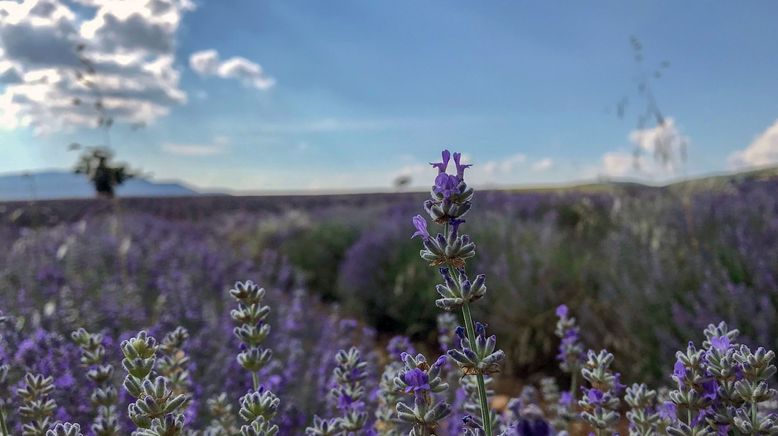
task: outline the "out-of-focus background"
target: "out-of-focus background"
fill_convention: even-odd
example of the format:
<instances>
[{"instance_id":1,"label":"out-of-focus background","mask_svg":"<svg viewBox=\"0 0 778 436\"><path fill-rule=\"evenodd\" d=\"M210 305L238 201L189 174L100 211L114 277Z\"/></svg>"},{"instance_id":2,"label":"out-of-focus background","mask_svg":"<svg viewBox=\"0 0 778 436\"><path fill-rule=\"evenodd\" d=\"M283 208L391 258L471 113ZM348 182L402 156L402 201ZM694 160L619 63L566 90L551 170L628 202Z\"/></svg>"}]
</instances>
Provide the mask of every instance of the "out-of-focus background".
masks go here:
<instances>
[{"instance_id":1,"label":"out-of-focus background","mask_svg":"<svg viewBox=\"0 0 778 436\"><path fill-rule=\"evenodd\" d=\"M160 333L182 323L193 335L198 380L223 380L224 362L234 362L234 344L213 340L213 329L228 325L226 289L236 280L250 278L273 290L276 354L307 362L295 370L312 378L340 318L352 318L368 332L358 338L376 349L394 334L409 335L421 349L434 349L437 338L435 290L439 275L421 260L410 217L419 213L436 173L430 166L446 147L462 152L476 196L465 227L479 248L468 269L488 275L488 297L474 308L476 319L486 320L509 357L497 391L514 394L521 383L556 372L555 306L565 302L577 316L586 344L611 350L626 381L667 382L676 349L699 339L706 324L723 320L740 328L745 343L778 347L778 78L777 3L643 2L361 2L137 0L0 0L0 288L0 311L19 316L20 329L38 336L9 359L34 364L57 337L81 325L119 340L144 327ZM308 399L299 375L281 394ZM288 429L307 422L307 415L290 413Z\"/></svg>"}]
</instances>

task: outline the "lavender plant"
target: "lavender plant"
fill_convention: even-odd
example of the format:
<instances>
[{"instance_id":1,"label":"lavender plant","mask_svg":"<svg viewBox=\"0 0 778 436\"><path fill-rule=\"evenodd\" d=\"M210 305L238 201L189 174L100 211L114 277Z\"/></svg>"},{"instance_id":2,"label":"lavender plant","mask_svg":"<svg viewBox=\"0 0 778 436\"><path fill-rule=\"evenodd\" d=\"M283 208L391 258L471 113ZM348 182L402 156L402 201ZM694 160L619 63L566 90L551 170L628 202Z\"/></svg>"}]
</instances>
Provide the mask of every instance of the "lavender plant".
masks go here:
<instances>
[{"instance_id":1,"label":"lavender plant","mask_svg":"<svg viewBox=\"0 0 778 436\"><path fill-rule=\"evenodd\" d=\"M717 325L709 325L705 332L706 339L699 350L690 342L685 352L678 351L673 374L677 387L669 393L676 415L667 430L671 435L707 434L729 432L752 435L778 433L777 416L770 410L760 413L759 404L776 398L776 390L769 386L768 381L777 371L772 362L775 353L760 347L754 353L748 346L734 343L740 333L736 330L730 330L724 322Z\"/></svg>"},{"instance_id":2,"label":"lavender plant","mask_svg":"<svg viewBox=\"0 0 778 436\"><path fill-rule=\"evenodd\" d=\"M120 434L119 420L116 411L116 405L119 394L113 384L114 367L106 362L106 353L102 335L89 333L85 329L81 328L71 333L71 338L81 349L81 363L87 370L87 377L95 386L90 398L93 408L94 420L91 426L92 433L96 436L115 436Z\"/></svg>"},{"instance_id":3,"label":"lavender plant","mask_svg":"<svg viewBox=\"0 0 778 436\"><path fill-rule=\"evenodd\" d=\"M241 351L238 355L237 359L241 366L251 373L254 391L259 390L260 386L258 374L261 369L268 364L272 357L272 350L260 347L270 332L270 325L266 323L266 319L270 312L270 307L262 304L266 291L250 281L245 282L237 282L229 294L238 302L238 308L229 312L232 318L238 325L232 330L241 343Z\"/></svg>"},{"instance_id":4,"label":"lavender plant","mask_svg":"<svg viewBox=\"0 0 778 436\"><path fill-rule=\"evenodd\" d=\"M459 235L459 228L464 222L463 217L470 211L474 190L465 183L464 176L465 170L472 165L461 163L461 153L454 153L453 158L456 169L456 175L451 175L446 172L452 156L448 150L443 150L441 162L430 164L439 171L431 191L431 199L426 200L424 204L425 210L435 223L443 225L443 232L431 237L427 227L427 221L417 214L412 221L416 231L412 237L422 237L424 247L419 255L433 266L438 266L444 282L435 288L441 297L434 302L440 308L447 311L461 310L467 341L462 343L460 350L450 350L449 354L466 375L475 375L478 386L481 426L487 436L492 436L493 432L488 400L484 377L498 371L504 359L504 353L500 350L495 350L496 341L494 337L485 338L485 326L477 327L473 322L470 305L484 296L486 292L485 278L483 274L476 276L472 282L465 272L466 261L475 255L475 245L468 235Z\"/></svg>"},{"instance_id":5,"label":"lavender plant","mask_svg":"<svg viewBox=\"0 0 778 436\"><path fill-rule=\"evenodd\" d=\"M184 344L189 338L189 332L184 328L179 326L175 329L164 336L159 347L162 356L157 363L157 371L170 382L172 390L175 395L187 395L190 393L191 383L188 367L190 360L183 348Z\"/></svg>"},{"instance_id":6,"label":"lavender plant","mask_svg":"<svg viewBox=\"0 0 778 436\"><path fill-rule=\"evenodd\" d=\"M567 421L564 417L568 409L560 404L561 396L558 383L554 377L545 377L540 381L542 399L547 406L550 416L550 421L554 429L559 431L567 427Z\"/></svg>"},{"instance_id":7,"label":"lavender plant","mask_svg":"<svg viewBox=\"0 0 778 436\"><path fill-rule=\"evenodd\" d=\"M402 358L405 367L394 379L395 389L413 397L412 406L401 401L397 402L396 408L398 420L411 424L412 428L408 434L412 436L428 436L437 434L439 423L451 413L450 405L443 401L436 401L433 394L442 392L448 389L448 385L441 377L441 370L447 361L445 356L440 357L430 366L422 353L415 356L404 352Z\"/></svg>"},{"instance_id":8,"label":"lavender plant","mask_svg":"<svg viewBox=\"0 0 778 436\"><path fill-rule=\"evenodd\" d=\"M240 365L251 373L253 386L253 390L240 398L241 407L239 413L246 423L240 429L242 436L274 436L278 431L278 426L270 422L277 413L280 400L273 392L260 385L258 372L270 362L273 352L268 348L262 348L261 345L267 337L270 331L270 325L265 321L270 312L269 306L262 304L266 291L250 281L236 283L229 293L238 303L238 308L231 311L230 316L238 325L233 329L234 335L240 340L242 351L237 355L237 360Z\"/></svg>"},{"instance_id":9,"label":"lavender plant","mask_svg":"<svg viewBox=\"0 0 778 436\"><path fill-rule=\"evenodd\" d=\"M53 378L40 375L27 373L24 378L24 386L18 389L17 393L22 401L22 405L19 407L18 412L24 423L22 427L22 436L46 436L46 433L52 424L53 415L57 407L56 403L50 396L54 390Z\"/></svg>"},{"instance_id":10,"label":"lavender plant","mask_svg":"<svg viewBox=\"0 0 778 436\"><path fill-rule=\"evenodd\" d=\"M656 411L656 391L650 389L644 384L635 384L626 388L624 399L631 409L625 414L629 422L629 430L630 436L642 436L657 435L660 421L660 416Z\"/></svg>"},{"instance_id":11,"label":"lavender plant","mask_svg":"<svg viewBox=\"0 0 778 436\"><path fill-rule=\"evenodd\" d=\"M238 433L237 423L233 412L233 408L228 399L226 393L222 393L215 397L208 399L207 404L209 412L213 418L210 424L203 433L208 436L228 436Z\"/></svg>"},{"instance_id":12,"label":"lavender plant","mask_svg":"<svg viewBox=\"0 0 778 436\"><path fill-rule=\"evenodd\" d=\"M380 434L387 436L398 436L402 434L407 434L407 430L397 416L396 405L403 401L404 393L396 387L394 379L402 374L404 367L403 354L415 355L416 353L408 338L403 336L395 336L388 342L387 349L389 359L382 372L377 392L378 402L375 415L376 419L375 428Z\"/></svg>"},{"instance_id":13,"label":"lavender plant","mask_svg":"<svg viewBox=\"0 0 778 436\"><path fill-rule=\"evenodd\" d=\"M580 331L575 317L570 316L569 308L563 304L557 307L556 312L558 319L555 330L555 334L560 340L559 348L557 356L561 370L566 373L570 374L570 389L565 397L565 403L571 407L559 415L564 418L569 418L573 412L572 407L577 396L578 376L584 362L584 348L580 336Z\"/></svg>"},{"instance_id":14,"label":"lavender plant","mask_svg":"<svg viewBox=\"0 0 778 436\"><path fill-rule=\"evenodd\" d=\"M364 402L365 393L364 381L367 377L367 363L361 357L359 351L355 346L347 350L340 350L336 356L337 365L333 371L334 383L329 395L337 405L337 409L343 414L339 419L340 428L348 434L357 433L365 426L367 415Z\"/></svg>"},{"instance_id":15,"label":"lavender plant","mask_svg":"<svg viewBox=\"0 0 778 436\"><path fill-rule=\"evenodd\" d=\"M123 384L125 389L136 401L128 406L128 416L137 427L135 436L178 436L183 434L184 418L181 412L188 399L186 395L177 395L173 393L170 383L165 377L158 376L152 380L152 375L156 361L156 352L158 347L154 338L148 335L145 331L140 331L138 335L121 343L121 347L124 357L122 363L127 373Z\"/></svg>"},{"instance_id":16,"label":"lavender plant","mask_svg":"<svg viewBox=\"0 0 778 436\"><path fill-rule=\"evenodd\" d=\"M610 368L615 356L604 349L597 353L589 349L586 361L581 370L582 377L590 384L590 388L584 388L584 394L578 403L582 410L580 415L582 419L593 427L597 436L602 435L611 430L620 418L619 409L620 403L619 396L623 387L619 381L619 374L613 372Z\"/></svg>"}]
</instances>

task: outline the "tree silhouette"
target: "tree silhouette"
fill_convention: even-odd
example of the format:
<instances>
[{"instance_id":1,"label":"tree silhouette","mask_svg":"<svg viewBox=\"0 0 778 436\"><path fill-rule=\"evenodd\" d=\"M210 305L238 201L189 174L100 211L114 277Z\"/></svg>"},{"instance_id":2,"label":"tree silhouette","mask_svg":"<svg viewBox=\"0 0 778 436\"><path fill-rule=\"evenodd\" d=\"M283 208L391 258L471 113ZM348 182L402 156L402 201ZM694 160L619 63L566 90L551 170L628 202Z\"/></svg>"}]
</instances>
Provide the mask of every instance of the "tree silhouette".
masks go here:
<instances>
[{"instance_id":1,"label":"tree silhouette","mask_svg":"<svg viewBox=\"0 0 778 436\"><path fill-rule=\"evenodd\" d=\"M110 149L103 147L92 147L84 150L80 156L78 161L74 169L77 174L84 174L89 178L94 187L98 197L111 198L115 197L115 188L136 175L124 164L113 162L113 153Z\"/></svg>"}]
</instances>

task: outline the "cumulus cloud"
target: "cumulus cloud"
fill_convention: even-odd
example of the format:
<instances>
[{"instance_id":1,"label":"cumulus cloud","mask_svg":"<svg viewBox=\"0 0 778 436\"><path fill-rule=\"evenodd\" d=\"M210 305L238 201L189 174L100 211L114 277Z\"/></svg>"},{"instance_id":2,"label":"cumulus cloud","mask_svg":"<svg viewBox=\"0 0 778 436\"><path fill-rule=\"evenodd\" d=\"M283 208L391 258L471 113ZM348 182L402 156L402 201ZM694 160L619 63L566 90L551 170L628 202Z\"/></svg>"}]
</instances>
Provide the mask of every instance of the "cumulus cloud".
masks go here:
<instances>
[{"instance_id":1,"label":"cumulus cloud","mask_svg":"<svg viewBox=\"0 0 778 436\"><path fill-rule=\"evenodd\" d=\"M162 148L166 153L181 156L191 156L195 157L212 156L222 154L226 152L229 145L229 140L225 137L215 137L211 143L202 144L188 143L163 143Z\"/></svg>"},{"instance_id":2,"label":"cumulus cloud","mask_svg":"<svg viewBox=\"0 0 778 436\"><path fill-rule=\"evenodd\" d=\"M196 52L191 55L189 60L190 66L194 71L203 76L216 76L225 79L234 79L239 81L245 86L263 90L270 88L275 84L275 79L267 75L260 65L242 57L232 57L221 61L220 56L216 50L204 50Z\"/></svg>"},{"instance_id":3,"label":"cumulus cloud","mask_svg":"<svg viewBox=\"0 0 778 436\"><path fill-rule=\"evenodd\" d=\"M629 139L633 146L633 151L612 151L605 153L602 157L600 166L596 171L600 176L613 177L639 177L652 179L669 177L676 174L685 160L686 148L689 142L689 138L682 134L672 118L667 118L664 123L650 128L633 130L629 135Z\"/></svg>"},{"instance_id":4,"label":"cumulus cloud","mask_svg":"<svg viewBox=\"0 0 778 436\"><path fill-rule=\"evenodd\" d=\"M179 87L180 74L175 65L175 50L176 36L184 13L194 7L190 0L75 0L78 6L64 0L24 0L20 2L0 1L0 83L5 85L0 98L0 126L7 128L30 127L40 134L78 126L93 126L98 116L94 108L98 90L109 115L120 122L149 123L168 113L171 107L186 102L186 95ZM81 59L87 59L92 67L85 66Z\"/></svg>"},{"instance_id":5,"label":"cumulus cloud","mask_svg":"<svg viewBox=\"0 0 778 436\"><path fill-rule=\"evenodd\" d=\"M729 160L730 165L735 168L754 167L778 164L778 119L773 124L753 140L749 146L742 150L739 150L730 155Z\"/></svg>"},{"instance_id":6,"label":"cumulus cloud","mask_svg":"<svg viewBox=\"0 0 778 436\"><path fill-rule=\"evenodd\" d=\"M552 159L548 158L544 158L534 162L532 165L532 169L536 171L544 171L548 170L552 168L554 163Z\"/></svg>"}]
</instances>

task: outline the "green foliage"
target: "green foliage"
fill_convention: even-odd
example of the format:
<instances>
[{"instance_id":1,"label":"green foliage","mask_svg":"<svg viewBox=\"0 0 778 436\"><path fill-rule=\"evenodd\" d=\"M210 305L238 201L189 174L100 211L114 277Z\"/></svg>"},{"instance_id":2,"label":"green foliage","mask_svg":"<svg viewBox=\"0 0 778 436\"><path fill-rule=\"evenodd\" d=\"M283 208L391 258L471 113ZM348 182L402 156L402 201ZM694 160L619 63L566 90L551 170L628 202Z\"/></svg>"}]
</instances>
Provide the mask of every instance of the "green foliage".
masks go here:
<instances>
[{"instance_id":1,"label":"green foliage","mask_svg":"<svg viewBox=\"0 0 778 436\"><path fill-rule=\"evenodd\" d=\"M307 288L315 291L325 300L331 301L337 299L337 279L339 267L343 260L348 249L356 240L359 236L359 231L352 223L329 220L315 223L311 227L292 236L279 248L292 264L296 266L301 274Z\"/></svg>"}]
</instances>

